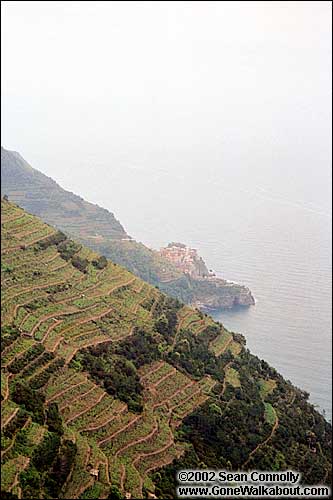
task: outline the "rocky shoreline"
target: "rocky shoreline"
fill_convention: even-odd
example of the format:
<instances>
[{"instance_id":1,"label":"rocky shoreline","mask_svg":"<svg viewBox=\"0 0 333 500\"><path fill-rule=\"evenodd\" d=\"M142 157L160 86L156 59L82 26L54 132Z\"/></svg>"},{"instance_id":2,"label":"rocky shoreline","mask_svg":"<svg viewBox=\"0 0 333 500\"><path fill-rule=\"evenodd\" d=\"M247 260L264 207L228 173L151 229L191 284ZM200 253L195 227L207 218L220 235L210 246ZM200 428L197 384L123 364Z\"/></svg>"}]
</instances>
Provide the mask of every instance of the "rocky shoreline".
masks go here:
<instances>
[{"instance_id":1,"label":"rocky shoreline","mask_svg":"<svg viewBox=\"0 0 333 500\"><path fill-rule=\"evenodd\" d=\"M224 280L218 278L213 281L215 288L215 294L213 291L207 295L207 297L197 300L191 304L194 307L208 311L213 311L227 309L229 310L235 307L249 307L255 305L255 299L248 287L234 283L232 285ZM213 280L209 280L211 284Z\"/></svg>"},{"instance_id":2,"label":"rocky shoreline","mask_svg":"<svg viewBox=\"0 0 333 500\"><path fill-rule=\"evenodd\" d=\"M190 302L193 307L209 311L227 309L231 309L238 306L247 307L255 305L255 300L249 288L245 286L217 277L213 271L208 269L207 265L198 253L196 249L190 248L182 243L170 243L168 246L160 249L159 254L171 263L182 273L188 278L193 289L193 298Z\"/></svg>"}]
</instances>

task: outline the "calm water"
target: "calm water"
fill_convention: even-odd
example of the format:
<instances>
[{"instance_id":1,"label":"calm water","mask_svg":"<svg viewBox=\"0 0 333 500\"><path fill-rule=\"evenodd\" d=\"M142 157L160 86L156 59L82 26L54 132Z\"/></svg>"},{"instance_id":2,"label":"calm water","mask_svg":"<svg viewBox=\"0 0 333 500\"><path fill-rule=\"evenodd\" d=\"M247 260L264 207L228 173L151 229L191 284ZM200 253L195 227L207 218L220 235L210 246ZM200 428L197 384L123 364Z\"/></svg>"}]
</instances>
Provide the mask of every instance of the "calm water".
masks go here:
<instances>
[{"instance_id":1,"label":"calm water","mask_svg":"<svg viewBox=\"0 0 333 500\"><path fill-rule=\"evenodd\" d=\"M331 341L332 337L331 318L331 228L330 209L324 179L313 173L313 179L302 180L294 173L283 172L284 180L270 176L265 179L260 173L241 172L241 177L235 172L227 176L219 170L213 169L185 171L181 174L161 169L127 168L105 172L106 184L112 193L112 201L106 191L101 193L101 186L95 187L99 203L114 210L132 236L155 249L171 241L180 241L197 248L210 267L223 277L248 285L256 298L256 306L249 309L215 314L215 318L222 321L229 329L244 333L251 351L269 362L296 385L310 392L312 402L326 412L327 418L331 420ZM317 204L314 188L325 194Z\"/></svg>"}]
</instances>

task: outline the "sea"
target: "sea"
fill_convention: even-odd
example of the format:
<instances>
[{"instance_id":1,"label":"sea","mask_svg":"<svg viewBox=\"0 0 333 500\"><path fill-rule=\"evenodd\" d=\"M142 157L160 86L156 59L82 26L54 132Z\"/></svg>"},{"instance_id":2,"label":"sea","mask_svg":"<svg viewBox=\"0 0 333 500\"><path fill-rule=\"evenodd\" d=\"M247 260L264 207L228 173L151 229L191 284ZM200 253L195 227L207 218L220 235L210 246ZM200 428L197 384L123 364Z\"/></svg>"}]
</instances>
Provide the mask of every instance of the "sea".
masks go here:
<instances>
[{"instance_id":1,"label":"sea","mask_svg":"<svg viewBox=\"0 0 333 500\"><path fill-rule=\"evenodd\" d=\"M214 312L213 316L231 330L245 335L248 348L255 354L268 362L295 385L309 393L311 402L331 421L332 387L332 243L329 175L327 171L319 172L317 168L268 170L256 169L229 169L215 164L211 167L171 169L164 165L148 169L144 163L140 165L124 165L116 168L104 169L104 182L90 186L90 198L97 200L99 204L114 211L132 237L155 249L174 241L196 248L207 264L219 277L249 286L257 302L254 307Z\"/></svg>"}]
</instances>

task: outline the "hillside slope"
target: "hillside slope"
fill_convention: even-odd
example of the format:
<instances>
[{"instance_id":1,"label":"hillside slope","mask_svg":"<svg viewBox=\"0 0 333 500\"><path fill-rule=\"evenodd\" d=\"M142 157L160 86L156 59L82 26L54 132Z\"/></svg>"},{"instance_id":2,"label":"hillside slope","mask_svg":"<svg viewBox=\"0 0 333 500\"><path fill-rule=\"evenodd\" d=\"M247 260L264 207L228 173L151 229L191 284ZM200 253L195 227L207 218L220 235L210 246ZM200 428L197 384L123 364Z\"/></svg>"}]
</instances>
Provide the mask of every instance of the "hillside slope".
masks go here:
<instances>
[{"instance_id":1,"label":"hillside slope","mask_svg":"<svg viewBox=\"0 0 333 500\"><path fill-rule=\"evenodd\" d=\"M163 498L174 498L175 472L180 466L240 469L300 469L307 484L330 482L331 427L307 400L306 394L295 388L266 363L250 354L241 335L230 333L209 317L168 297L119 266L92 252L13 204L2 200L2 304L1 439L2 479L1 488L11 498L103 498L130 495L135 498L146 498L153 492Z\"/></svg>"},{"instance_id":2,"label":"hillside slope","mask_svg":"<svg viewBox=\"0 0 333 500\"><path fill-rule=\"evenodd\" d=\"M63 189L53 180L33 168L17 153L1 148L1 195L7 195L11 201L17 203L31 213L40 217L46 222L62 230L67 234L126 268L141 278L158 287L170 295L186 303L209 308L231 308L235 305L249 306L255 303L249 288L236 284L231 284L224 280L218 280L214 282L193 279L184 273L157 252L129 238L122 226L109 211L85 201L78 196Z\"/></svg>"},{"instance_id":3,"label":"hillside slope","mask_svg":"<svg viewBox=\"0 0 333 500\"><path fill-rule=\"evenodd\" d=\"M80 197L62 188L53 180L30 166L18 153L1 148L1 158L2 196L4 191L18 204L32 213L42 217L46 222L65 231L74 232L82 239L100 232L105 238L116 239L129 238L122 226L112 213L94 204L87 202Z\"/></svg>"}]
</instances>

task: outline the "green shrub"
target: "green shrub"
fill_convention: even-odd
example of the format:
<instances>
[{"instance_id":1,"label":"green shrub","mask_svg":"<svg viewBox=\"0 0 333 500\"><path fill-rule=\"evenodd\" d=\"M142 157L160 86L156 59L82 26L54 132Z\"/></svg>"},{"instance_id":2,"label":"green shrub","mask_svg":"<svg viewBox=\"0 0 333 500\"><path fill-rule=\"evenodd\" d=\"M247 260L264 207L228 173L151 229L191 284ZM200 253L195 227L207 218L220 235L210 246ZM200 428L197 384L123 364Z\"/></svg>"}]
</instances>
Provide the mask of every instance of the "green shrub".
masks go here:
<instances>
[{"instance_id":1,"label":"green shrub","mask_svg":"<svg viewBox=\"0 0 333 500\"><path fill-rule=\"evenodd\" d=\"M89 261L78 256L73 256L71 260L72 265L80 271L84 273L85 273L89 264Z\"/></svg>"},{"instance_id":2,"label":"green shrub","mask_svg":"<svg viewBox=\"0 0 333 500\"><path fill-rule=\"evenodd\" d=\"M57 246L61 243L65 241L67 238L65 234L60 231L57 231L56 233L43 240L39 241L37 244L40 249L44 250L49 247L53 245Z\"/></svg>"},{"instance_id":3,"label":"green shrub","mask_svg":"<svg viewBox=\"0 0 333 500\"><path fill-rule=\"evenodd\" d=\"M100 256L97 260L93 260L92 263L92 265L98 269L103 269L107 266L107 262L108 262L105 256Z\"/></svg>"}]
</instances>

